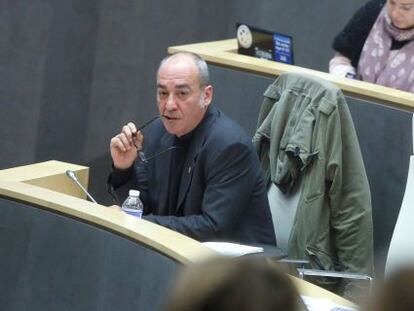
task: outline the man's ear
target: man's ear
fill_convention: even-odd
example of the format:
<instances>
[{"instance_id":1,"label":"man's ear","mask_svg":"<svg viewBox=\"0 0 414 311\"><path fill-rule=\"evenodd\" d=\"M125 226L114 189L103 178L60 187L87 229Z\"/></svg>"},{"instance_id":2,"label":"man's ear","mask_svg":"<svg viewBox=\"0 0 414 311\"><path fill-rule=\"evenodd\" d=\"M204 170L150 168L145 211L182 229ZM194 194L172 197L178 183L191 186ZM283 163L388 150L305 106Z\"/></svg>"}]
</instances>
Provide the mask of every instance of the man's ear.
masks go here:
<instances>
[{"instance_id":1,"label":"man's ear","mask_svg":"<svg viewBox=\"0 0 414 311\"><path fill-rule=\"evenodd\" d=\"M203 107L206 108L209 106L212 101L213 97L213 89L212 85L209 85L204 88L204 100Z\"/></svg>"}]
</instances>

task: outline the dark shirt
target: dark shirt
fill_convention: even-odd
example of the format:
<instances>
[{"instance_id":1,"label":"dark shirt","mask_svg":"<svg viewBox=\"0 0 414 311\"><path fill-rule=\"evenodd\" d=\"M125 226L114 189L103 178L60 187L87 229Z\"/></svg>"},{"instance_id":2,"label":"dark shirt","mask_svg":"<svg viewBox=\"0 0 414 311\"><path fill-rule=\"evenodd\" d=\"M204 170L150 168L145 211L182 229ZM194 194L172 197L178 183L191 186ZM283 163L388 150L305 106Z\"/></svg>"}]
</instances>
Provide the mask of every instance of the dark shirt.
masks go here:
<instances>
[{"instance_id":1,"label":"dark shirt","mask_svg":"<svg viewBox=\"0 0 414 311\"><path fill-rule=\"evenodd\" d=\"M171 165L170 164L169 180L170 178L169 186L170 188L168 192L169 196L168 206L159 206L163 210L158 211L158 215L174 215L177 208L179 188L184 168L186 157L191 140L194 135L194 131L180 137L175 137L175 141L172 145L178 147L170 152L172 153L170 161Z\"/></svg>"}]
</instances>

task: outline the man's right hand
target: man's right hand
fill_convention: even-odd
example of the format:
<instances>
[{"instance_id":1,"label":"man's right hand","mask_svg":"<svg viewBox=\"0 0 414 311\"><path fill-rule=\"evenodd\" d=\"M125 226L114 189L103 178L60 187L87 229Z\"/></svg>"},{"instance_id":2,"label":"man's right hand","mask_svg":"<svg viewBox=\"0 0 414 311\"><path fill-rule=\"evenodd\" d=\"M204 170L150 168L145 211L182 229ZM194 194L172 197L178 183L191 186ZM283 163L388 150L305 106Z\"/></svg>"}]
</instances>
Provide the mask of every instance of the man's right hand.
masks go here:
<instances>
[{"instance_id":1,"label":"man's right hand","mask_svg":"<svg viewBox=\"0 0 414 311\"><path fill-rule=\"evenodd\" d=\"M137 157L138 152L142 149L143 140L143 136L140 131L138 133L135 124L130 122L123 127L121 133L120 133L112 138L110 144L110 149L111 155L113 162L115 168L120 169L126 169L132 166L134 162Z\"/></svg>"}]
</instances>

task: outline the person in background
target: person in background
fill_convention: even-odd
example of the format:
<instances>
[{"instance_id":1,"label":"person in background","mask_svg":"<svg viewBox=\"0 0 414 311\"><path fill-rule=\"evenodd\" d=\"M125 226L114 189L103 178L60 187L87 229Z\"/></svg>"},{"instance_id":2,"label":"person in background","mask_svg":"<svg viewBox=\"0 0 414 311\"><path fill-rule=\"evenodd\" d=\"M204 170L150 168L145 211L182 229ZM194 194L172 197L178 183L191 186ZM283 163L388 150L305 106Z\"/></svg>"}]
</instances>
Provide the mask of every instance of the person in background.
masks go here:
<instances>
[{"instance_id":1,"label":"person in background","mask_svg":"<svg viewBox=\"0 0 414 311\"><path fill-rule=\"evenodd\" d=\"M374 293L370 300L370 302L364 311L414 311L414 266L404 266L397 270L387 278L385 280Z\"/></svg>"},{"instance_id":2,"label":"person in background","mask_svg":"<svg viewBox=\"0 0 414 311\"><path fill-rule=\"evenodd\" d=\"M111 139L110 150L114 168L108 180L109 189L115 189L119 202L125 199L128 189L139 189L144 206L143 218L176 231L200 241L223 240L248 244L261 244L276 245L274 230L263 177L261 172L259 160L250 138L240 126L223 114L218 108L211 104L213 97L213 88L209 81L208 67L205 61L196 54L188 53L178 53L164 59L160 64L157 75L157 100L160 117L145 128L145 132L138 131L133 121L123 126L122 131ZM137 155L145 153L145 157Z\"/></svg>"},{"instance_id":3,"label":"person in background","mask_svg":"<svg viewBox=\"0 0 414 311\"><path fill-rule=\"evenodd\" d=\"M369 82L414 93L414 0L372 0L365 4L352 18L341 32L335 38L333 42L333 48L336 52L334 58L330 60L329 69L330 73L342 77L357 78Z\"/></svg>"},{"instance_id":4,"label":"person in background","mask_svg":"<svg viewBox=\"0 0 414 311\"><path fill-rule=\"evenodd\" d=\"M303 305L296 289L287 275L278 269L274 262L272 263L263 259L251 257L230 258L226 257L219 257L184 268L173 286L170 297L167 301L166 311L204 311L208 310L221 311L229 310L246 311L256 310L265 311L301 311Z\"/></svg>"}]
</instances>

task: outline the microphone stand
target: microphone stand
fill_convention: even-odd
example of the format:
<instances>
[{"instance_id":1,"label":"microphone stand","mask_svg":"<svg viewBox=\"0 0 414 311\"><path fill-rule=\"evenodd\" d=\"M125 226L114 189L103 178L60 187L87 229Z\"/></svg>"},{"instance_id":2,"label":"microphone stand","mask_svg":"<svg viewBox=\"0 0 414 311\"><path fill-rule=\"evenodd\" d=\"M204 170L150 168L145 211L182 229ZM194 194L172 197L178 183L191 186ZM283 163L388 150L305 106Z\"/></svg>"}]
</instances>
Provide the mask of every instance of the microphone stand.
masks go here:
<instances>
[{"instance_id":1,"label":"microphone stand","mask_svg":"<svg viewBox=\"0 0 414 311\"><path fill-rule=\"evenodd\" d=\"M67 169L66 174L70 180L72 180L87 196L93 203L97 203L97 202L88 192L82 185L78 180L74 172L70 170L68 170Z\"/></svg>"}]
</instances>

